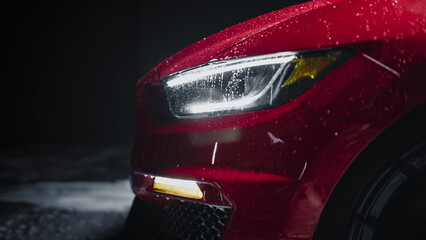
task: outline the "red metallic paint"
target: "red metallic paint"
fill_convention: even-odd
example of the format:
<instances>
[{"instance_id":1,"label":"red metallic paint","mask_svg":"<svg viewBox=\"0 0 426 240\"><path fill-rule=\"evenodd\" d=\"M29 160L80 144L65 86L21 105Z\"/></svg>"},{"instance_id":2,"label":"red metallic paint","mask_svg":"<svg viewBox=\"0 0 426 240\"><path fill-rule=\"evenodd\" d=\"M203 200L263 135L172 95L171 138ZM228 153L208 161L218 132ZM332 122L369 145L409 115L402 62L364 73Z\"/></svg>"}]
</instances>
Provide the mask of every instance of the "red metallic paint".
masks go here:
<instances>
[{"instance_id":1,"label":"red metallic paint","mask_svg":"<svg viewBox=\"0 0 426 240\"><path fill-rule=\"evenodd\" d=\"M137 196L153 202L156 197L164 200L165 196L146 192L142 183L141 174L147 173L193 179L214 185L216 190L228 200L224 204L232 205L234 209L222 239L311 239L322 210L339 179L349 166L369 143L396 120L426 100L425 44L426 38L426 3L422 1L314 1L274 12L235 26L191 46L163 62L138 82L139 129L132 158L132 169L133 189ZM177 120L165 122L157 121L155 108L166 109L168 104L152 101L147 90L149 84L171 73L215 59L225 59L279 52L324 48L337 46L354 48L358 53L307 91L291 102L275 108L261 111L198 119ZM212 157L215 144L217 144L213 165Z\"/></svg>"}]
</instances>

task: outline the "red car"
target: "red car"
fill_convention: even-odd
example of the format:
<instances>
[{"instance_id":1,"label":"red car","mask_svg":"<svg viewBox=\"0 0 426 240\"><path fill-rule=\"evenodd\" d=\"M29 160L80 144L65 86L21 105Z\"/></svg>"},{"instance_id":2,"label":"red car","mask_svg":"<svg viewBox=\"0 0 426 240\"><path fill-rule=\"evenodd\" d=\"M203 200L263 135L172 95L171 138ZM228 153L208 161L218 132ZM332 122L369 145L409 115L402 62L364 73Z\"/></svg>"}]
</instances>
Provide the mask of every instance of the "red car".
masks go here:
<instances>
[{"instance_id":1,"label":"red car","mask_svg":"<svg viewBox=\"0 0 426 240\"><path fill-rule=\"evenodd\" d=\"M136 197L128 219L126 236L135 235L141 239L426 239L426 72L426 0L316 0L276 11L239 24L198 42L165 60L137 82L137 96L139 127L131 162L131 184Z\"/></svg>"}]
</instances>

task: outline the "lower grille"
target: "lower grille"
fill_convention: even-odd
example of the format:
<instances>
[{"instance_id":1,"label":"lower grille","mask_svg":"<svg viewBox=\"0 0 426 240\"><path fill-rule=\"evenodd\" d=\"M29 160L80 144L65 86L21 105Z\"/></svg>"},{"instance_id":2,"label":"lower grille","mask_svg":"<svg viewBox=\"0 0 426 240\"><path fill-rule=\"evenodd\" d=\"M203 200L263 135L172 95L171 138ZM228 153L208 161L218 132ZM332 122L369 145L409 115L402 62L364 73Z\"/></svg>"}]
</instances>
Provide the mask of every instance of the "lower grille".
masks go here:
<instances>
[{"instance_id":1,"label":"lower grille","mask_svg":"<svg viewBox=\"0 0 426 240\"><path fill-rule=\"evenodd\" d=\"M163 220L162 225L163 231L173 237L173 239L184 240L188 239L201 240L216 240L220 239L231 212L231 207L202 204L176 200L164 209Z\"/></svg>"}]
</instances>

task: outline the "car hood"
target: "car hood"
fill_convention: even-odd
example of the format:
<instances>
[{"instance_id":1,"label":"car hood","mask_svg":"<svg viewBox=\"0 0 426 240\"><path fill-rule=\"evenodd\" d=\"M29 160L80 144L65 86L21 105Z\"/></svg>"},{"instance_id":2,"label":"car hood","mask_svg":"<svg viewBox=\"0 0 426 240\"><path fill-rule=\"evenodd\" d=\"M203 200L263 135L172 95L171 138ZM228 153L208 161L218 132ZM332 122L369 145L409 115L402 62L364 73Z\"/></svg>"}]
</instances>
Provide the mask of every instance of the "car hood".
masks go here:
<instances>
[{"instance_id":1,"label":"car hood","mask_svg":"<svg viewBox=\"0 0 426 240\"><path fill-rule=\"evenodd\" d=\"M317 0L296 5L269 13L236 25L222 31L204 39L188 47L166 59L149 72L146 76L139 81L138 85L146 79L155 80L176 72L214 60L219 60L279 52L286 51L294 51L319 48L347 46L353 47L358 43L385 41L397 41L403 39L423 54L426 54L421 42L409 42L410 37L414 36L426 28L425 11L425 5L418 1L402 1L380 0L375 1L363 0L356 1L342 0ZM391 67L400 68L399 63L383 62ZM374 52L371 52L372 57L376 57Z\"/></svg>"},{"instance_id":2,"label":"car hood","mask_svg":"<svg viewBox=\"0 0 426 240\"><path fill-rule=\"evenodd\" d=\"M208 37L192 45L173 55L159 64L156 68L160 78L181 70L208 62L216 56L239 43L243 42L248 39L270 28L297 16L321 7L330 4L341 1L342 0L334 0L328 1L318 0L300 4L272 12L255 18L236 25Z\"/></svg>"}]
</instances>

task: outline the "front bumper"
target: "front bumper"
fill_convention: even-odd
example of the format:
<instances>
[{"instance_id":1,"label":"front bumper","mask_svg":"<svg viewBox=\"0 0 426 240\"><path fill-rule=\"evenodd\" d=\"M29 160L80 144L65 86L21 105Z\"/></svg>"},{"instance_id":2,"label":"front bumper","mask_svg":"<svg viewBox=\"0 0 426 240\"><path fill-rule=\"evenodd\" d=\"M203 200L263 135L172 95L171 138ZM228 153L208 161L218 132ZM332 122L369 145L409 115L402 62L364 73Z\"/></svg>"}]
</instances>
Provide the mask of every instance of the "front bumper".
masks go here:
<instances>
[{"instance_id":1,"label":"front bumper","mask_svg":"<svg viewBox=\"0 0 426 240\"><path fill-rule=\"evenodd\" d=\"M138 90L140 129L134 148L132 159L132 183L135 194L142 199L171 207L174 200L191 202L232 209L223 234L223 239L307 239L311 238L320 215L332 190L346 169L356 157L377 135L398 118L425 99L417 84L409 79L403 79L374 62L360 52L292 102L279 107L262 111L201 119L174 120L162 117L168 106L159 93L149 95L150 82L158 80L154 74L143 83ZM152 175L194 180L207 186L204 199L196 200L154 192L149 189L150 182L146 178Z\"/></svg>"}]
</instances>

